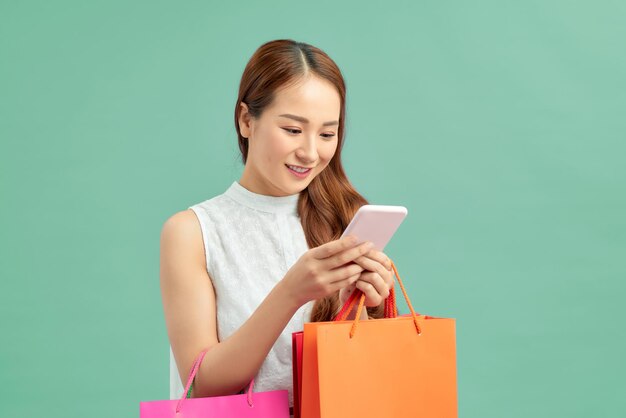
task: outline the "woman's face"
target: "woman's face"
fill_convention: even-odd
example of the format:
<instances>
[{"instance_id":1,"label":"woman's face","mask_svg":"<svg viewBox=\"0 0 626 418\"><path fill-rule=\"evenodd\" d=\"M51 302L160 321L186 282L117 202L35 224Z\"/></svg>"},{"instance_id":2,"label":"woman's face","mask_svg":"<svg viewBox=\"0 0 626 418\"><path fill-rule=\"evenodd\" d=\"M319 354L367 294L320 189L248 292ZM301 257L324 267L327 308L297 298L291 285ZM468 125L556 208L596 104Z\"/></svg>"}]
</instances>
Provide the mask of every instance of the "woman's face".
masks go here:
<instances>
[{"instance_id":1,"label":"woman's face","mask_svg":"<svg viewBox=\"0 0 626 418\"><path fill-rule=\"evenodd\" d=\"M272 104L265 109L259 119L250 118L245 102L241 103L242 109L239 119L240 131L243 137L247 137L249 145L247 161L239 183L248 190L259 194L277 196L293 195L305 189L310 183L329 163L336 151L338 142L338 125L340 110L340 96L332 84L314 75L294 85L278 90ZM305 174L295 173L287 166L293 166L311 169Z\"/></svg>"}]
</instances>

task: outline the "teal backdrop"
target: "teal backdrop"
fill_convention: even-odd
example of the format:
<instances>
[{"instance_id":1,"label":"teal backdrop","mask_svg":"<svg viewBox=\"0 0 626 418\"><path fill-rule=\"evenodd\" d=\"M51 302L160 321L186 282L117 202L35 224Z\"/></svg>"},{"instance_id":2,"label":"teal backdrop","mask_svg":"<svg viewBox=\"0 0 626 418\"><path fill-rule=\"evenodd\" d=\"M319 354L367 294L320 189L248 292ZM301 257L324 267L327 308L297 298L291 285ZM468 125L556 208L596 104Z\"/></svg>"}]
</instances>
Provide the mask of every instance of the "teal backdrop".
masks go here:
<instances>
[{"instance_id":1,"label":"teal backdrop","mask_svg":"<svg viewBox=\"0 0 626 418\"><path fill-rule=\"evenodd\" d=\"M314 1L212 2L190 1L1 1L0 6L0 329L0 417L138 417L140 401L168 398L168 344L159 289L159 232L170 215L223 192L242 172L233 117L240 76L251 54L264 42L282 37L310 43L326 51L341 67L348 87L346 140L343 157L350 180L371 203L406 205L410 214L385 251L396 263L418 312L457 319L459 417L617 417L626 412L626 334L622 319L626 284L626 116L626 3L617 1ZM427 384L415 378L415 391Z\"/></svg>"}]
</instances>

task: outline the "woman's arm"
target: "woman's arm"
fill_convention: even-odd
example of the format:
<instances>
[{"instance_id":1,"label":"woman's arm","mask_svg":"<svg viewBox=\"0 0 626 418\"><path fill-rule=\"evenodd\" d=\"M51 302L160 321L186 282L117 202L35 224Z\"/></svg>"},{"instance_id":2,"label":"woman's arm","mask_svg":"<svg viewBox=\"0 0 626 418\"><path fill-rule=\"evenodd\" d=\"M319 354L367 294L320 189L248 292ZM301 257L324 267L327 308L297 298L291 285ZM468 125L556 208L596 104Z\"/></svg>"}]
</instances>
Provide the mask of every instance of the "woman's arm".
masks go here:
<instances>
[{"instance_id":1,"label":"woman's arm","mask_svg":"<svg viewBox=\"0 0 626 418\"><path fill-rule=\"evenodd\" d=\"M358 243L356 237L346 237L328 242L305 252L292 266L250 317L237 331L224 341L218 342L216 320L216 302L211 280L206 270L204 248L200 224L192 210L177 213L165 222L161 235L161 286L166 324L173 353L182 378L188 376L192 361L201 350L209 348L197 375L194 396L200 397L238 393L257 373L270 350L295 312L306 302L326 297L357 281L365 269L353 261L368 253L373 246L371 242Z\"/></svg>"},{"instance_id":2,"label":"woman's arm","mask_svg":"<svg viewBox=\"0 0 626 418\"><path fill-rule=\"evenodd\" d=\"M175 214L164 223L161 234L160 267L160 283L167 331L180 376L184 384L195 358L203 349L210 348L204 359L196 376L192 392L192 397L200 397L235 394L241 391L257 373L273 345L299 307L279 282L245 323L228 338L220 342L217 336L215 293L207 270L201 231L198 219L190 209Z\"/></svg>"}]
</instances>

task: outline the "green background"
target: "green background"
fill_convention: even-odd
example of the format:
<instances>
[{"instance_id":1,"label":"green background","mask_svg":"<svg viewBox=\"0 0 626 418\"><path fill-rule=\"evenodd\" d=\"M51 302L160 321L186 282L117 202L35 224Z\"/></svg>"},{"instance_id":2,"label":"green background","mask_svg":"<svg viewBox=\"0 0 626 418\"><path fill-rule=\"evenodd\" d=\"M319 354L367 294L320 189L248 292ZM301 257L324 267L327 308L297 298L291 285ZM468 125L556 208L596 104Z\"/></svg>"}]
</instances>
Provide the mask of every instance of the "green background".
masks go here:
<instances>
[{"instance_id":1,"label":"green background","mask_svg":"<svg viewBox=\"0 0 626 418\"><path fill-rule=\"evenodd\" d=\"M346 143L343 156L349 179L372 204L404 204L410 213L385 252L395 260L418 312L457 318L459 416L464 417L617 417L626 411L626 333L622 322L626 272L626 143L626 4L618 1L321 1L309 2L275 1L231 3L144 1L2 1L0 7L0 327L0 417L138 417L139 401L168 399L168 345L159 290L159 235L163 223L170 215L223 192L241 173L233 115L239 80L247 60L261 43L285 37L313 44L327 52L341 68L348 86ZM415 378L415 391L425 385Z\"/></svg>"}]
</instances>

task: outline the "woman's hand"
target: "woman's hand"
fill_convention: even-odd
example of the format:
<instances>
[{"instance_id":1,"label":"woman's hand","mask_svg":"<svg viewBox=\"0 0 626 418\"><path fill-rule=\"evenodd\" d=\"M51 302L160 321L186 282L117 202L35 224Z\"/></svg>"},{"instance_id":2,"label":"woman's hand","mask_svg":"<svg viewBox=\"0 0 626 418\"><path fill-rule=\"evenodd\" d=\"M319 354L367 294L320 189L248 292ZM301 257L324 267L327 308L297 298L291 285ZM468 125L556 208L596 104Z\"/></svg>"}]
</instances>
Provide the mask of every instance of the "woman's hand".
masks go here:
<instances>
[{"instance_id":1,"label":"woman's hand","mask_svg":"<svg viewBox=\"0 0 626 418\"><path fill-rule=\"evenodd\" d=\"M383 252L373 249L362 256L355 259L353 262L362 267L364 271L359 276L358 280L354 283L340 290L339 295L339 300L342 307L356 287L366 295L365 304L366 307L374 307L379 305L389 296L391 287L394 285L394 276L390 260Z\"/></svg>"},{"instance_id":2,"label":"woman's hand","mask_svg":"<svg viewBox=\"0 0 626 418\"><path fill-rule=\"evenodd\" d=\"M298 307L312 300L321 299L355 283L365 268L355 261L369 252L373 246L368 242L357 245L357 240L351 236L336 240L332 241L311 249L304 253L288 271L285 276L278 285L287 292L287 298ZM360 263L366 264L364 260Z\"/></svg>"}]
</instances>

